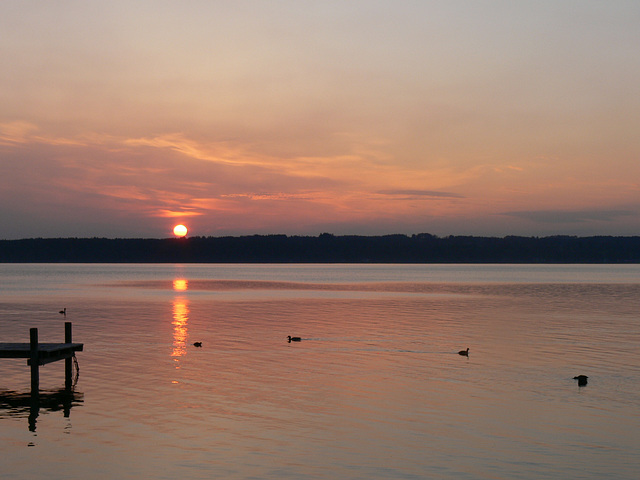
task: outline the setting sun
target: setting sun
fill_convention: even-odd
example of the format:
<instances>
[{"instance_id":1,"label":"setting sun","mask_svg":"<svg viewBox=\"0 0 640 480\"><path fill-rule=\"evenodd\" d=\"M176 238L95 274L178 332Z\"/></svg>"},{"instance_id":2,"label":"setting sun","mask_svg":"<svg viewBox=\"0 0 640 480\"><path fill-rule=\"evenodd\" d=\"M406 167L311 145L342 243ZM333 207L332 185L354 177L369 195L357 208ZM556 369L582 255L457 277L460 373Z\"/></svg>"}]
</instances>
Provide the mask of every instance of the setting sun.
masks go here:
<instances>
[{"instance_id":1,"label":"setting sun","mask_svg":"<svg viewBox=\"0 0 640 480\"><path fill-rule=\"evenodd\" d=\"M187 227L181 224L174 226L173 233L178 237L182 237L186 236L188 231Z\"/></svg>"}]
</instances>

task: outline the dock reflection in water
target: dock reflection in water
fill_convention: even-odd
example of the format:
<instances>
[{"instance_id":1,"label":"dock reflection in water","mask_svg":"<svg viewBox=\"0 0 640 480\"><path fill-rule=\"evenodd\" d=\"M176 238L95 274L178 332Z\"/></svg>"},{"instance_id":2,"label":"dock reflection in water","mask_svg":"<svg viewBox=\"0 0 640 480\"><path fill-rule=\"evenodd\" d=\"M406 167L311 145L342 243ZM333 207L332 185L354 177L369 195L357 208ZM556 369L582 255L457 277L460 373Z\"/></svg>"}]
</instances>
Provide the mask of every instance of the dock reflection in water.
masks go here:
<instances>
[{"instance_id":1,"label":"dock reflection in water","mask_svg":"<svg viewBox=\"0 0 640 480\"><path fill-rule=\"evenodd\" d=\"M31 432L35 432L37 420L41 410L48 412L56 412L62 410L65 418L69 418L72 407L78 406L84 402L84 394L73 390L61 389L60 390L32 392L0 391L0 417L4 416L15 417L28 417L28 427Z\"/></svg>"}]
</instances>

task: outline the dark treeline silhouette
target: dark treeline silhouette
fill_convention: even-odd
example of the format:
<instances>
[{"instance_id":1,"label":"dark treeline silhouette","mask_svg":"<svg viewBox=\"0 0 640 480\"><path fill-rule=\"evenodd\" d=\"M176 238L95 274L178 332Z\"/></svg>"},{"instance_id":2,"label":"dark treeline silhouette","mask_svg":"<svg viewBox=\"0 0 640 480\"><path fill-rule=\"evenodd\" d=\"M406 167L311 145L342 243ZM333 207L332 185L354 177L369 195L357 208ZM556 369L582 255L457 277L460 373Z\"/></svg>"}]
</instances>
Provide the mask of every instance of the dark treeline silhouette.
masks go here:
<instances>
[{"instance_id":1,"label":"dark treeline silhouette","mask_svg":"<svg viewBox=\"0 0 640 480\"><path fill-rule=\"evenodd\" d=\"M640 263L640 237L619 237L605 236L583 237L566 236L534 237L507 236L503 238L493 237L456 236L439 237L431 234L368 236L339 236L325 233L315 237L307 236L261 235L230 237L200 237L159 239L45 238L14 240L0 240L0 263L179 263Z\"/></svg>"}]
</instances>

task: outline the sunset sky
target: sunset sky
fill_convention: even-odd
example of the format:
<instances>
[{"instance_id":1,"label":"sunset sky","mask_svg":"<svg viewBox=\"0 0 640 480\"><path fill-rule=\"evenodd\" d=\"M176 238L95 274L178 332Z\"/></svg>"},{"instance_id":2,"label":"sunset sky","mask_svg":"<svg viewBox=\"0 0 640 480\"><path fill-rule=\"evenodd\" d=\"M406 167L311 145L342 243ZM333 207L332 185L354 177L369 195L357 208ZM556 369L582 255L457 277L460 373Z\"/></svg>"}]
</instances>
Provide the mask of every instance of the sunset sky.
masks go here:
<instances>
[{"instance_id":1,"label":"sunset sky","mask_svg":"<svg viewBox=\"0 0 640 480\"><path fill-rule=\"evenodd\" d=\"M0 238L61 237L169 237L175 224L187 224L190 235L210 236L282 233L289 235L427 233L439 235L639 235L640 225L640 2L636 0L498 0L380 1L376 0L172 1L2 1L0 9Z\"/></svg>"}]
</instances>

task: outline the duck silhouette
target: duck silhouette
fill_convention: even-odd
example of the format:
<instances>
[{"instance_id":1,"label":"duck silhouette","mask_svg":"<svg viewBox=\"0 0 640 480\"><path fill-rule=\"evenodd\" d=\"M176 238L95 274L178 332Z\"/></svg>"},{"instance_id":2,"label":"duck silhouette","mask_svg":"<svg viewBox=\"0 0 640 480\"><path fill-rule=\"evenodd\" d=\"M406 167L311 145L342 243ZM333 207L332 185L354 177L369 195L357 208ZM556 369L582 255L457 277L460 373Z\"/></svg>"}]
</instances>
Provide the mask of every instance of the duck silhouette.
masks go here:
<instances>
[{"instance_id":1,"label":"duck silhouette","mask_svg":"<svg viewBox=\"0 0 640 480\"><path fill-rule=\"evenodd\" d=\"M584 375L580 375L573 377L573 378L578 381L578 385L579 387L584 386L586 386L588 382L588 380L587 382L588 376Z\"/></svg>"},{"instance_id":2,"label":"duck silhouette","mask_svg":"<svg viewBox=\"0 0 640 480\"><path fill-rule=\"evenodd\" d=\"M64 310L59 311L59 314L61 314L65 316L66 316L66 308L66 307L62 309Z\"/></svg>"},{"instance_id":3,"label":"duck silhouette","mask_svg":"<svg viewBox=\"0 0 640 480\"><path fill-rule=\"evenodd\" d=\"M301 337L296 337L288 336L288 343L295 342L299 342L301 341Z\"/></svg>"},{"instance_id":4,"label":"duck silhouette","mask_svg":"<svg viewBox=\"0 0 640 480\"><path fill-rule=\"evenodd\" d=\"M469 352L469 348L465 349L467 350L462 350L457 353L462 356L467 356L468 358Z\"/></svg>"},{"instance_id":5,"label":"duck silhouette","mask_svg":"<svg viewBox=\"0 0 640 480\"><path fill-rule=\"evenodd\" d=\"M202 342L195 342L192 344L196 347L202 347Z\"/></svg>"}]
</instances>

